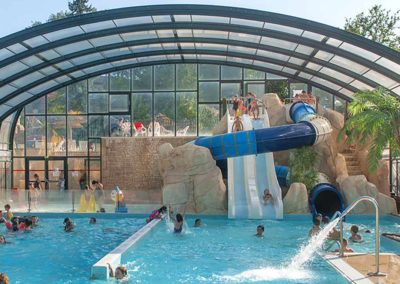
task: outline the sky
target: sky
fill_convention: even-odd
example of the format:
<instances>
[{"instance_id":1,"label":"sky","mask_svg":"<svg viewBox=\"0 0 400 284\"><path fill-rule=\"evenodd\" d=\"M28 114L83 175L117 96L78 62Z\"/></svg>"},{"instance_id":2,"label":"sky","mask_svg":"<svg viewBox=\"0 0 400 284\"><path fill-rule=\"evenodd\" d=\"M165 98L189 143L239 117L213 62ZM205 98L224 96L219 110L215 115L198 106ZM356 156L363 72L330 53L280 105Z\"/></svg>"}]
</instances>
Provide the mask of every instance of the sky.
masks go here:
<instances>
[{"instance_id":1,"label":"sky","mask_svg":"<svg viewBox=\"0 0 400 284\"><path fill-rule=\"evenodd\" d=\"M351 18L360 13L366 11L375 4L381 4L384 8L394 11L400 10L400 0L295 0L196 0L198 1L161 0L91 0L90 3L99 10L104 10L123 7L162 4L202 4L232 6L262 10L290 15L315 21L330 25L336 27L343 28L346 18ZM38 21L45 22L50 14L67 9L68 0L0 0L1 5L0 14L0 37L19 31L31 25L33 21Z\"/></svg>"}]
</instances>

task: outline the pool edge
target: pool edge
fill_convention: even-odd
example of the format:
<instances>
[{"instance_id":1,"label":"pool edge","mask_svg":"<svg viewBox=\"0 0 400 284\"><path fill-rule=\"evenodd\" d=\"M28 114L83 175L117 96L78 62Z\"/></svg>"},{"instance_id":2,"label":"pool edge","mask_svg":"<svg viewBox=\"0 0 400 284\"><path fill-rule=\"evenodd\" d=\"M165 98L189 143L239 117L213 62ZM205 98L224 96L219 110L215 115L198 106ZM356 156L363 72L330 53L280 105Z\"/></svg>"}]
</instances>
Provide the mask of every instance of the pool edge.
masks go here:
<instances>
[{"instance_id":1,"label":"pool edge","mask_svg":"<svg viewBox=\"0 0 400 284\"><path fill-rule=\"evenodd\" d=\"M161 220L157 219L158 220L153 220L149 223L145 225L127 239L106 255L95 264L91 267L91 279L102 280L109 280L109 273L108 262L114 269L121 264L121 255L125 252L155 227Z\"/></svg>"}]
</instances>

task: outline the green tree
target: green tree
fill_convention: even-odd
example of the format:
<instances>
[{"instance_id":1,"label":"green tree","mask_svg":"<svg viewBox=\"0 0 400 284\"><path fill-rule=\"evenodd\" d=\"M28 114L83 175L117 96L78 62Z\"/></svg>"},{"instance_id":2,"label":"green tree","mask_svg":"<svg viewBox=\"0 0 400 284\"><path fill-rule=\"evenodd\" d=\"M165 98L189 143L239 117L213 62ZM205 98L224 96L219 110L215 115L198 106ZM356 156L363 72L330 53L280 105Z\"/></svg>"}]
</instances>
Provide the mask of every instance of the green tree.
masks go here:
<instances>
[{"instance_id":1,"label":"green tree","mask_svg":"<svg viewBox=\"0 0 400 284\"><path fill-rule=\"evenodd\" d=\"M267 93L276 93L282 101L286 98L288 98L289 89L288 88L288 84L287 80L272 80L267 82Z\"/></svg>"},{"instance_id":2,"label":"green tree","mask_svg":"<svg viewBox=\"0 0 400 284\"><path fill-rule=\"evenodd\" d=\"M50 22L61 19L66 18L69 16L67 11L58 11L60 12L50 14L49 18L48 18L47 22Z\"/></svg>"},{"instance_id":3,"label":"green tree","mask_svg":"<svg viewBox=\"0 0 400 284\"><path fill-rule=\"evenodd\" d=\"M96 12L97 10L96 8L89 4L88 5L89 0L73 0L72 2L68 2L68 6L69 10L68 15L69 16L79 15L87 13Z\"/></svg>"},{"instance_id":4,"label":"green tree","mask_svg":"<svg viewBox=\"0 0 400 284\"><path fill-rule=\"evenodd\" d=\"M389 145L391 149L392 155L397 156L400 154L400 102L386 90L382 88L369 91L360 91L354 94L354 100L348 106L349 117L339 134L338 139L343 139L344 135L347 134L347 144L358 143L361 145L370 145L368 156L369 169L372 173L377 170L379 166L379 160L381 160L384 149Z\"/></svg>"},{"instance_id":5,"label":"green tree","mask_svg":"<svg viewBox=\"0 0 400 284\"><path fill-rule=\"evenodd\" d=\"M318 179L318 174L314 167L317 159L317 154L312 147L303 147L293 150L290 154L289 160L290 178L290 183L299 182L304 184L308 190L311 190L313 186L317 183Z\"/></svg>"},{"instance_id":6,"label":"green tree","mask_svg":"<svg viewBox=\"0 0 400 284\"><path fill-rule=\"evenodd\" d=\"M357 15L354 19L350 18L346 18L346 21L344 29L349 32L351 32L365 37L372 40L390 47L399 51L400 47L400 37L396 30L400 21L400 10L393 13L389 10L384 9L381 5L375 5L369 9L368 13L363 12Z\"/></svg>"}]
</instances>

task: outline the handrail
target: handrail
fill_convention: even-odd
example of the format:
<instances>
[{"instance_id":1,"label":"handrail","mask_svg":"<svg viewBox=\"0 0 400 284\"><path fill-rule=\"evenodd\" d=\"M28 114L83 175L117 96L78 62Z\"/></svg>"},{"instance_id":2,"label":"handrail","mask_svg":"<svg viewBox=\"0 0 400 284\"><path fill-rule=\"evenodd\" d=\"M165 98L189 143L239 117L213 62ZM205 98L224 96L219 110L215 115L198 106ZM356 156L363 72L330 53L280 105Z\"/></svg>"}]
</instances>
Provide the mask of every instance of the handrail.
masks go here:
<instances>
[{"instance_id":1,"label":"handrail","mask_svg":"<svg viewBox=\"0 0 400 284\"><path fill-rule=\"evenodd\" d=\"M368 275L373 276L385 276L386 274L379 272L379 268L380 246L380 240L379 227L380 229L379 220L379 209L377 201L373 198L369 196L361 196L346 208L346 210L337 218L339 218L340 226L340 244L341 242L340 256L342 257L344 252L343 251L343 218L356 206L362 201L369 201L374 205L375 209L376 220L375 237L375 260L376 270L377 271L368 273Z\"/></svg>"}]
</instances>

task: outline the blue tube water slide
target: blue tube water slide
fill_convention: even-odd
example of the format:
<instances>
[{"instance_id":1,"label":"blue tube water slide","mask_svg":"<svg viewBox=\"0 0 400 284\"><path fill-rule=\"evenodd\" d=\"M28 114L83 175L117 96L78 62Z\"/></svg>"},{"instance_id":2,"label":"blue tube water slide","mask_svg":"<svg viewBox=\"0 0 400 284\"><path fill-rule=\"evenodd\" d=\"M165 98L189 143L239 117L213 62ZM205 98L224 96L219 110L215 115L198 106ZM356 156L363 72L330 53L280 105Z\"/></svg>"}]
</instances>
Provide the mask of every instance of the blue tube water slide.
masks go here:
<instances>
[{"instance_id":1,"label":"blue tube water slide","mask_svg":"<svg viewBox=\"0 0 400 284\"><path fill-rule=\"evenodd\" d=\"M194 141L195 145L202 146L209 149L215 160L224 160L228 158L266 153L270 152L281 151L306 146L310 146L315 145L323 141L329 136L332 129L328 120L322 117L317 115L315 109L306 103L300 101L292 104L289 110L289 114L291 119L295 124L286 125L260 129L256 129L225 134L208 137L200 137ZM326 206L326 202L318 203L325 199L318 198L319 195L337 196L338 204L335 208L342 212L343 208L343 198L334 186L328 183L322 183L314 187L312 192L314 192L310 199L311 203L311 207L313 215L323 210L322 206ZM287 167L277 166L275 168L278 180L280 185L287 185L289 180ZM330 210L326 210L325 214L331 217ZM318 190L313 190L317 187Z\"/></svg>"}]
</instances>

